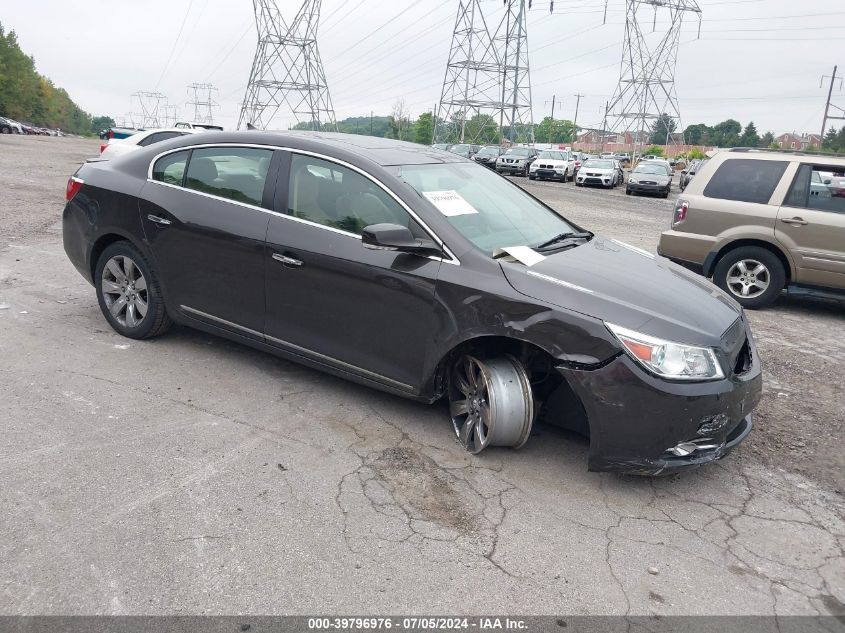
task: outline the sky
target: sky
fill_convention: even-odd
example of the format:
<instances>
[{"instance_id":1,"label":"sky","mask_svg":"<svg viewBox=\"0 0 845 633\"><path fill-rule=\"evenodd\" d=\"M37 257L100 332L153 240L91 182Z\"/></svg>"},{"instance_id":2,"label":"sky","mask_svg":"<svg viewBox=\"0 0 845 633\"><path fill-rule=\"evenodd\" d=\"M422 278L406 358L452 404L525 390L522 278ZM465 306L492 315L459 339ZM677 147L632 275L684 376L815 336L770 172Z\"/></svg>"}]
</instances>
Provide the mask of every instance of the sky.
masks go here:
<instances>
[{"instance_id":1,"label":"sky","mask_svg":"<svg viewBox=\"0 0 845 633\"><path fill-rule=\"evenodd\" d=\"M65 89L85 111L121 118L139 109L130 96L139 91L159 91L180 108L181 120L191 119L186 85L206 81L218 87L215 121L235 128L255 52L257 38L251 1L239 0L0 0L0 21L7 30L15 29L23 50L35 57L37 69ZM828 88L821 80L839 63L839 75L845 75L845 2L835 0L698 0L702 16L700 37L696 16L690 16L683 25L675 78L683 127L695 123L713 124L729 118L755 123L759 132L819 132ZM388 114L396 100L402 98L413 115L431 110L440 97L459 0L323 0L318 42L329 89L338 120L352 115ZM606 16L602 1L556 0L551 14L548 0L534 0L527 22L534 121L550 114L554 96L557 118L574 118L577 94L581 94L578 125L600 127L606 101L610 99L619 79L625 16L625 0L609 0ZM276 0L284 16L290 18L299 8L300 0ZM483 0L482 5L494 18L503 12L501 1ZM294 119L281 110L273 127L286 128ZM845 107L845 89L835 86L833 102ZM657 31L667 19L658 12ZM639 19L649 23L650 8Z\"/></svg>"}]
</instances>

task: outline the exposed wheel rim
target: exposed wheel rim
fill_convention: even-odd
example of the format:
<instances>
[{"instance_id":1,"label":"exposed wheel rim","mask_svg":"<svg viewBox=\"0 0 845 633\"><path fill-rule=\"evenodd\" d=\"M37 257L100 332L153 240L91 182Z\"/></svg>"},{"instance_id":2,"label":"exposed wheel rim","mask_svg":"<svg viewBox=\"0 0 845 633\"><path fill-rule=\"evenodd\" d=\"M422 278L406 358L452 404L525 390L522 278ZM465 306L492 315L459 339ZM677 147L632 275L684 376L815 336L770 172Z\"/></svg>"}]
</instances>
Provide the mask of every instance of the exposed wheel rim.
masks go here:
<instances>
[{"instance_id":1,"label":"exposed wheel rim","mask_svg":"<svg viewBox=\"0 0 845 633\"><path fill-rule=\"evenodd\" d=\"M522 365L511 356L485 361L466 355L453 366L450 384L450 414L454 430L458 439L468 452L476 454L491 445L519 448L527 441L533 424L534 408L529 379Z\"/></svg>"},{"instance_id":2,"label":"exposed wheel rim","mask_svg":"<svg viewBox=\"0 0 845 633\"><path fill-rule=\"evenodd\" d=\"M141 271L136 264L129 256L117 255L107 261L101 276L101 289L106 307L114 319L122 326L132 328L137 327L145 320L148 310L148 293L147 282Z\"/></svg>"},{"instance_id":3,"label":"exposed wheel rim","mask_svg":"<svg viewBox=\"0 0 845 633\"><path fill-rule=\"evenodd\" d=\"M771 282L771 275L769 270L763 263L753 259L742 259L733 264L727 273L726 286L733 295L741 299L750 299L758 297L767 291Z\"/></svg>"}]
</instances>

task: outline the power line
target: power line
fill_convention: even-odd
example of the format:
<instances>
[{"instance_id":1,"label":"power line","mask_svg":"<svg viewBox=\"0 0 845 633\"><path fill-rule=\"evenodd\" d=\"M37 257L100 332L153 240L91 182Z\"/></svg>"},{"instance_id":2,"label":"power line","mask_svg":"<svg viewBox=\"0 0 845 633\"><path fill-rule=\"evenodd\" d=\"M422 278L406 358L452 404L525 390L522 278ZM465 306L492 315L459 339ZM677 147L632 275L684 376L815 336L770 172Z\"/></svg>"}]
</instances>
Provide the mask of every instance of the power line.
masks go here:
<instances>
[{"instance_id":1,"label":"power line","mask_svg":"<svg viewBox=\"0 0 845 633\"><path fill-rule=\"evenodd\" d=\"M172 48L168 57L167 61L157 82L155 87L157 90L171 63L175 51L180 39L192 7L194 0L190 0L184 16Z\"/></svg>"}]
</instances>

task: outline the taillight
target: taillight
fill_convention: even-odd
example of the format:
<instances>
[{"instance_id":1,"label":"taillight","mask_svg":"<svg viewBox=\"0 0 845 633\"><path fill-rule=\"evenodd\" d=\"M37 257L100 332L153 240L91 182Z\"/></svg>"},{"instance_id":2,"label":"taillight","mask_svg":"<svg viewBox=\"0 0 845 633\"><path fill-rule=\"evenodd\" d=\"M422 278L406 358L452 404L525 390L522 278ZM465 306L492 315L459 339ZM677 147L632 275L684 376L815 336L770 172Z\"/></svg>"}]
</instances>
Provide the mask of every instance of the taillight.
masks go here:
<instances>
[{"instance_id":1,"label":"taillight","mask_svg":"<svg viewBox=\"0 0 845 633\"><path fill-rule=\"evenodd\" d=\"M66 200L71 201L75 196L78 192L84 183L84 181L74 176L72 176L68 181L66 189Z\"/></svg>"},{"instance_id":2,"label":"taillight","mask_svg":"<svg viewBox=\"0 0 845 633\"><path fill-rule=\"evenodd\" d=\"M672 225L674 226L679 224L683 222L686 218L689 206L688 202L686 200L678 199L675 206L673 216Z\"/></svg>"},{"instance_id":3,"label":"taillight","mask_svg":"<svg viewBox=\"0 0 845 633\"><path fill-rule=\"evenodd\" d=\"M100 145L100 153L102 154L108 145L108 143L104 143Z\"/></svg>"}]
</instances>

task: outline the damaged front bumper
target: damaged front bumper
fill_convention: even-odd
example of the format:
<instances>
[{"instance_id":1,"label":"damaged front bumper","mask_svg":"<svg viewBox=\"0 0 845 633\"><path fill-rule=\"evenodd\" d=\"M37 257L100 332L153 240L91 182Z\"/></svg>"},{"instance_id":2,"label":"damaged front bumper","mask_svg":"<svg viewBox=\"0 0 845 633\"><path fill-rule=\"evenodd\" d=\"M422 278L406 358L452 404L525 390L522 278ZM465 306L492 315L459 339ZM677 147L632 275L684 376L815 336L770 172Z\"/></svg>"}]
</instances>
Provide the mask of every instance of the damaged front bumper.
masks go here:
<instances>
[{"instance_id":1,"label":"damaged front bumper","mask_svg":"<svg viewBox=\"0 0 845 633\"><path fill-rule=\"evenodd\" d=\"M740 374L731 374L723 380L707 382L676 382L664 380L646 372L624 353L598 369L573 368L561 365L557 369L580 400L586 415L590 438L589 469L595 471L615 471L653 475L696 466L720 459L726 455L750 433L752 426L751 412L758 404L762 390L761 367L749 335L752 354L751 366Z\"/></svg>"}]
</instances>

